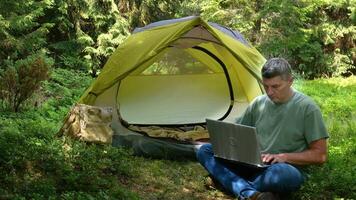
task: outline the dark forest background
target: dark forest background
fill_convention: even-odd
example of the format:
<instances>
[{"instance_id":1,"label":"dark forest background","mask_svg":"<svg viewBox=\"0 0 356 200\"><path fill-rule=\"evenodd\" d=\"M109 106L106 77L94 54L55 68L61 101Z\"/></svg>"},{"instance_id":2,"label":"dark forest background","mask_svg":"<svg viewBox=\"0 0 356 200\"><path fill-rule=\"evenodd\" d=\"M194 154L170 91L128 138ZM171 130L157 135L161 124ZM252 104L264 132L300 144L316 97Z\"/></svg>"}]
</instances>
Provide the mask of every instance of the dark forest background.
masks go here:
<instances>
[{"instance_id":1,"label":"dark forest background","mask_svg":"<svg viewBox=\"0 0 356 200\"><path fill-rule=\"evenodd\" d=\"M195 1L183 0L19 0L0 1L0 58L1 74L14 67L18 72L22 66L40 65L82 70L96 76L116 47L121 44L134 28L143 26L156 21L195 15L200 15L206 20L218 23L240 31L265 57L280 56L287 58L292 64L295 71L304 78L311 79L322 77L349 76L356 73L355 61L356 19L355 0L340 0L336 1L324 0L298 0L294 1L280 0L199 0Z\"/></svg>"}]
</instances>

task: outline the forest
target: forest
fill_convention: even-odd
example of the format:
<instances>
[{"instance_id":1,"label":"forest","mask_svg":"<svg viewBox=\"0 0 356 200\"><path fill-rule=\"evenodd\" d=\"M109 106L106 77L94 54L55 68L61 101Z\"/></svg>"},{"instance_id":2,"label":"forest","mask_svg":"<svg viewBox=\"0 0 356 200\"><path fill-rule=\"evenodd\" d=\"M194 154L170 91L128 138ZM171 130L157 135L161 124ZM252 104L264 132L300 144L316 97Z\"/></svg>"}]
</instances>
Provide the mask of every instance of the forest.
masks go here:
<instances>
[{"instance_id":1,"label":"forest","mask_svg":"<svg viewBox=\"0 0 356 200\"><path fill-rule=\"evenodd\" d=\"M293 68L296 88L313 98L320 107L330 135L329 146L329 158L326 164L313 168L313 175L291 199L332 199L337 200L356 199L356 64L356 0L194 0L56 0L0 0L0 199L234 199L223 191L204 187L204 181L207 173L198 163L188 160L181 161L149 158L133 156L131 149L117 148L106 145L87 144L70 138L56 136L67 113L101 71L110 56L132 33L135 28L144 26L156 21L192 16L200 16L207 21L217 23L238 31L266 58L281 57L287 59Z\"/></svg>"}]
</instances>

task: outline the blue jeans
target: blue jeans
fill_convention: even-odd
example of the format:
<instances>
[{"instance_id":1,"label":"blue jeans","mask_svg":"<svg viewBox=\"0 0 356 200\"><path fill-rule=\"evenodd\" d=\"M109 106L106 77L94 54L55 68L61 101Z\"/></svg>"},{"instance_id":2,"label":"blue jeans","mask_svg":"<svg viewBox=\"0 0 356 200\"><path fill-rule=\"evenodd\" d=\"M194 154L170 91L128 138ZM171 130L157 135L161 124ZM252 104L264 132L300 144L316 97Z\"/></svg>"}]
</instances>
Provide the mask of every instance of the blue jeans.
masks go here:
<instances>
[{"instance_id":1,"label":"blue jeans","mask_svg":"<svg viewBox=\"0 0 356 200\"><path fill-rule=\"evenodd\" d=\"M201 146L197 153L197 159L205 168L223 187L231 192L236 196L244 198L252 196L256 191L263 192L289 193L298 190L304 181L304 177L298 169L291 165L286 163L279 163L273 164L267 168L261 169L229 162L225 160L214 157L211 144L206 144Z\"/></svg>"}]
</instances>

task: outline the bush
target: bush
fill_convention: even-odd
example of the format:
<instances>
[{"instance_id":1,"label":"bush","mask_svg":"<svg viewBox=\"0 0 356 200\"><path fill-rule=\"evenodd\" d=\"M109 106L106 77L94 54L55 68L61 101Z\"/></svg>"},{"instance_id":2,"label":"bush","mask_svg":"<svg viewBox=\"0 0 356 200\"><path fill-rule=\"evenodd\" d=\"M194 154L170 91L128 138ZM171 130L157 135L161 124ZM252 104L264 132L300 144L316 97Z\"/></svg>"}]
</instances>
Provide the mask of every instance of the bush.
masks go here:
<instances>
[{"instance_id":1,"label":"bush","mask_svg":"<svg viewBox=\"0 0 356 200\"><path fill-rule=\"evenodd\" d=\"M54 69L50 79L44 83L42 90L45 100L39 107L29 108L20 113L8 112L0 112L0 199L126 199L139 199L136 195L124 189L120 182L135 175L134 162L129 162L131 152L121 149L108 146L92 145L69 138L58 138L54 136L62 124L62 120L72 104L76 101L85 88L89 85L91 79L83 74L72 70Z\"/></svg>"},{"instance_id":2,"label":"bush","mask_svg":"<svg viewBox=\"0 0 356 200\"><path fill-rule=\"evenodd\" d=\"M4 72L0 74L0 99L4 101L5 103L12 111L17 112L19 111L21 104L22 104L33 95L33 93L39 89L41 85L41 83L49 77L49 63L45 61L44 57L38 57L25 62L20 64L18 67L14 66L8 67Z\"/></svg>"}]
</instances>

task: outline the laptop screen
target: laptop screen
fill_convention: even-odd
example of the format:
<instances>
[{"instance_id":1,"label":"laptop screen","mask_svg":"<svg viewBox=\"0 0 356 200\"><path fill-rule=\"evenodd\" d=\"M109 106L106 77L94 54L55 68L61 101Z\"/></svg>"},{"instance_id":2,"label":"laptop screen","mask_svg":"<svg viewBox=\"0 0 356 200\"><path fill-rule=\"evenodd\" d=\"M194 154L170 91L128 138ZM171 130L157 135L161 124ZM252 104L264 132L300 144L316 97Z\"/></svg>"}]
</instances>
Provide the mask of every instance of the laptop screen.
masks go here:
<instances>
[{"instance_id":1,"label":"laptop screen","mask_svg":"<svg viewBox=\"0 0 356 200\"><path fill-rule=\"evenodd\" d=\"M210 119L206 119L208 131L215 156L221 158L225 159L244 163L256 166L263 166L261 158L260 148L256 133L255 127L246 126L244 125Z\"/></svg>"}]
</instances>

